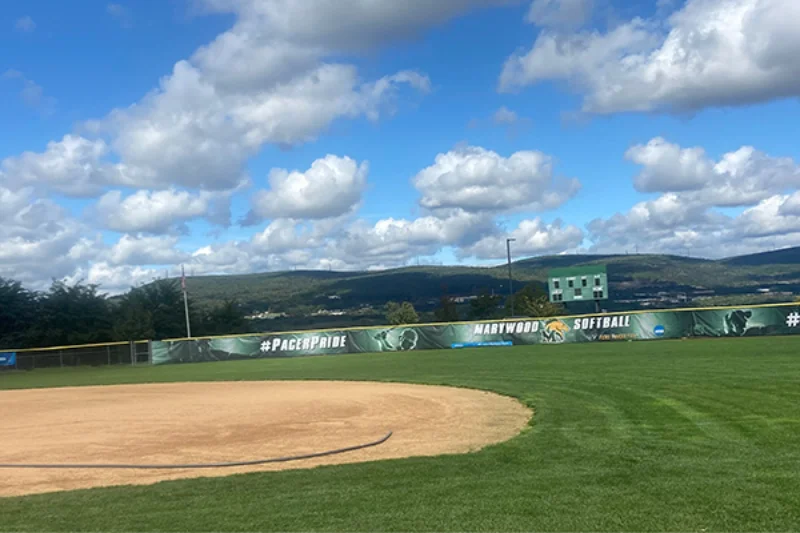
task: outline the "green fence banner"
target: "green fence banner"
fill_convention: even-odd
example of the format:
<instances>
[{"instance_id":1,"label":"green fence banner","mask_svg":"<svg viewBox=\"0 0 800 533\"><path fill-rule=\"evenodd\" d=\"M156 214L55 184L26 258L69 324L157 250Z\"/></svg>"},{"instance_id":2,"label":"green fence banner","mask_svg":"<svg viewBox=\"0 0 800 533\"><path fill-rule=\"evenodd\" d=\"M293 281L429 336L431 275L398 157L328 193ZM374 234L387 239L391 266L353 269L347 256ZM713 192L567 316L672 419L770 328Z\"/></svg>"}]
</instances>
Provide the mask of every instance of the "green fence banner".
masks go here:
<instances>
[{"instance_id":1,"label":"green fence banner","mask_svg":"<svg viewBox=\"0 0 800 533\"><path fill-rule=\"evenodd\" d=\"M633 340L648 340L693 337L729 337L800 334L800 304L751 307L622 313L539 319L526 319L379 327L318 331L277 333L229 338L213 338L153 342L152 361L156 364L276 357L407 351L474 347L549 344Z\"/></svg>"}]
</instances>

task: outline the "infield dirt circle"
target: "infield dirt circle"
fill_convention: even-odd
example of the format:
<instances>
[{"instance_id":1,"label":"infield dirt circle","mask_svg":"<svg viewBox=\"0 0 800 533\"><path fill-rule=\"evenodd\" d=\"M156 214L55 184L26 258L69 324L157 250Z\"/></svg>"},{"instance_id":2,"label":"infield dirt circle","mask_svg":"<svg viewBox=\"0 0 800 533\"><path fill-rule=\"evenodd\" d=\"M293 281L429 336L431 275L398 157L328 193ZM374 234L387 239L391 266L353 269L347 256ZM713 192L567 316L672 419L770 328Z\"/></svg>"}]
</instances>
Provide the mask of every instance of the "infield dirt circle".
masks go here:
<instances>
[{"instance_id":1,"label":"infield dirt circle","mask_svg":"<svg viewBox=\"0 0 800 533\"><path fill-rule=\"evenodd\" d=\"M150 384L1 391L0 400L3 410L0 420L0 463L93 464L189 464L249 461L314 453L376 442L392 431L390 439L373 447L311 459L251 466L173 470L92 468L40 469L0 468L0 497L115 485L150 484L165 480L204 477L396 458L470 452L510 439L525 427L533 413L514 399L487 392L459 388L391 383L316 381L259 381Z\"/></svg>"}]
</instances>

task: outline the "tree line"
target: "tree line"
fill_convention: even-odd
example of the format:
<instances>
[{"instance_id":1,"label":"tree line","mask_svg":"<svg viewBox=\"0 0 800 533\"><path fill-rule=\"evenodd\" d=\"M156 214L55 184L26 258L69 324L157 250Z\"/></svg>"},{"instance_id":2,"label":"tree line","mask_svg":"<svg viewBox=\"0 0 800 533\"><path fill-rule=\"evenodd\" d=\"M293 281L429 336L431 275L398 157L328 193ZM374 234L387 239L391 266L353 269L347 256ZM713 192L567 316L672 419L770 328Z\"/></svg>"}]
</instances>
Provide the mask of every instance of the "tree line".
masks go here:
<instances>
[{"instance_id":1,"label":"tree line","mask_svg":"<svg viewBox=\"0 0 800 533\"><path fill-rule=\"evenodd\" d=\"M99 291L98 286L79 282L72 284L55 280L46 291L29 291L18 281L0 278L0 349L30 348L150 339L180 338L186 336L183 294L178 280L163 280L133 289L123 295L111 297ZM563 306L549 302L548 296L539 284L531 283L509 297L484 292L460 307L451 296L443 294L432 318L436 323L505 318L510 316L512 298L515 316L537 317L556 316L564 313ZM249 332L249 325L240 306L232 299L206 306L194 305L189 297L190 322L193 336L229 335ZM407 302L387 302L385 318L389 324L409 324L421 322L420 316L412 304Z\"/></svg>"},{"instance_id":2,"label":"tree line","mask_svg":"<svg viewBox=\"0 0 800 533\"><path fill-rule=\"evenodd\" d=\"M530 283L512 295L504 297L485 291L469 301L469 306L465 309L460 309L454 298L446 294L442 294L439 305L434 311L434 322L456 322L464 320L485 320L509 318L513 308L513 316L518 317L547 317L563 315L565 310L563 305L550 302L548 295L540 284ZM388 302L386 306L386 319L388 323L394 325L418 323L421 318L412 303L406 301L401 303L393 302Z\"/></svg>"},{"instance_id":3,"label":"tree line","mask_svg":"<svg viewBox=\"0 0 800 533\"><path fill-rule=\"evenodd\" d=\"M0 278L0 349L26 348L136 340L186 337L186 329L183 295L179 282L175 280L166 280L133 289L121 296L110 297L99 291L98 286L79 282L71 284L55 280L47 291L30 291L18 281ZM195 306L189 298L191 330L193 336L245 333L249 329L244 314L235 301L225 301L210 307Z\"/></svg>"}]
</instances>

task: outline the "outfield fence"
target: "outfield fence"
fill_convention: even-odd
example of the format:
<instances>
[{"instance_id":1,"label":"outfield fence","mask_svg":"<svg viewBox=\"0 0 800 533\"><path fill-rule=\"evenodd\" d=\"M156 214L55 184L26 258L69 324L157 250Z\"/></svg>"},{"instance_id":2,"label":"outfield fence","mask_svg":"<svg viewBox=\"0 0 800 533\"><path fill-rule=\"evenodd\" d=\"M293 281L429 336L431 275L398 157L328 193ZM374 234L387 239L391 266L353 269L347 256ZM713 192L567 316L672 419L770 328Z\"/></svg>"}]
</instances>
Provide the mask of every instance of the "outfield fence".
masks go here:
<instances>
[{"instance_id":1,"label":"outfield fence","mask_svg":"<svg viewBox=\"0 0 800 533\"><path fill-rule=\"evenodd\" d=\"M111 343L18 350L14 352L0 352L0 369L30 370L40 368L89 365L96 366L184 363L259 358L464 348L488 346L549 345L565 343L723 337L740 337L800 334L800 303L732 307L623 312L544 318L521 318L448 323L363 327L322 330L267 333L244 335Z\"/></svg>"},{"instance_id":2,"label":"outfield fence","mask_svg":"<svg viewBox=\"0 0 800 533\"><path fill-rule=\"evenodd\" d=\"M452 323L369 327L186 339L176 339L154 342L152 346L152 363L158 364L280 357L463 348L484 346L549 345L567 343L714 337L738 337L800 334L800 303L735 307L625 312L545 318L524 318Z\"/></svg>"},{"instance_id":3,"label":"outfield fence","mask_svg":"<svg viewBox=\"0 0 800 533\"><path fill-rule=\"evenodd\" d=\"M87 366L105 366L147 364L151 364L151 341L136 341L64 346L17 350L0 352L0 371L4 369L30 370L48 368Z\"/></svg>"}]
</instances>

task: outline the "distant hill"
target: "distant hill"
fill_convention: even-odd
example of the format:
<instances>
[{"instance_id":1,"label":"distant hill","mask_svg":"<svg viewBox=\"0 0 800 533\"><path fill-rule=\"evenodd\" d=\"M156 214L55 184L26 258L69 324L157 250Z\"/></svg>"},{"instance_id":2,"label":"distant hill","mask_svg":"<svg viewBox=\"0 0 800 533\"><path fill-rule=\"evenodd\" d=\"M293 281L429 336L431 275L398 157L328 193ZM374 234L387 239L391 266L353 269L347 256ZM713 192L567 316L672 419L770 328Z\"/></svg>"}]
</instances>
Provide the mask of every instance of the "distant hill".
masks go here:
<instances>
[{"instance_id":1,"label":"distant hill","mask_svg":"<svg viewBox=\"0 0 800 533\"><path fill-rule=\"evenodd\" d=\"M726 264L737 266L774 265L795 265L800 263L800 247L795 247L749 255L740 256L724 260Z\"/></svg>"},{"instance_id":2,"label":"distant hill","mask_svg":"<svg viewBox=\"0 0 800 533\"><path fill-rule=\"evenodd\" d=\"M421 311L431 311L443 294L466 297L476 295L484 291L505 295L508 291L507 264L491 267L430 266L401 268L374 272L299 271L237 275L190 277L187 283L193 302L202 306L231 298L240 302L248 313L268 310L308 317L311 313L320 309L338 309L354 315L360 314L363 323L372 323L387 300L410 300ZM612 301L607 308L667 307L685 304L701 297L729 298L738 295L758 295L770 291L772 299L788 298L774 293L789 292L800 293L800 247L717 260L665 255L565 255L538 257L515 261L512 266L515 288L531 282L544 283L550 268L607 264ZM347 321L328 317L327 322ZM373 307L373 316L365 308Z\"/></svg>"}]
</instances>

